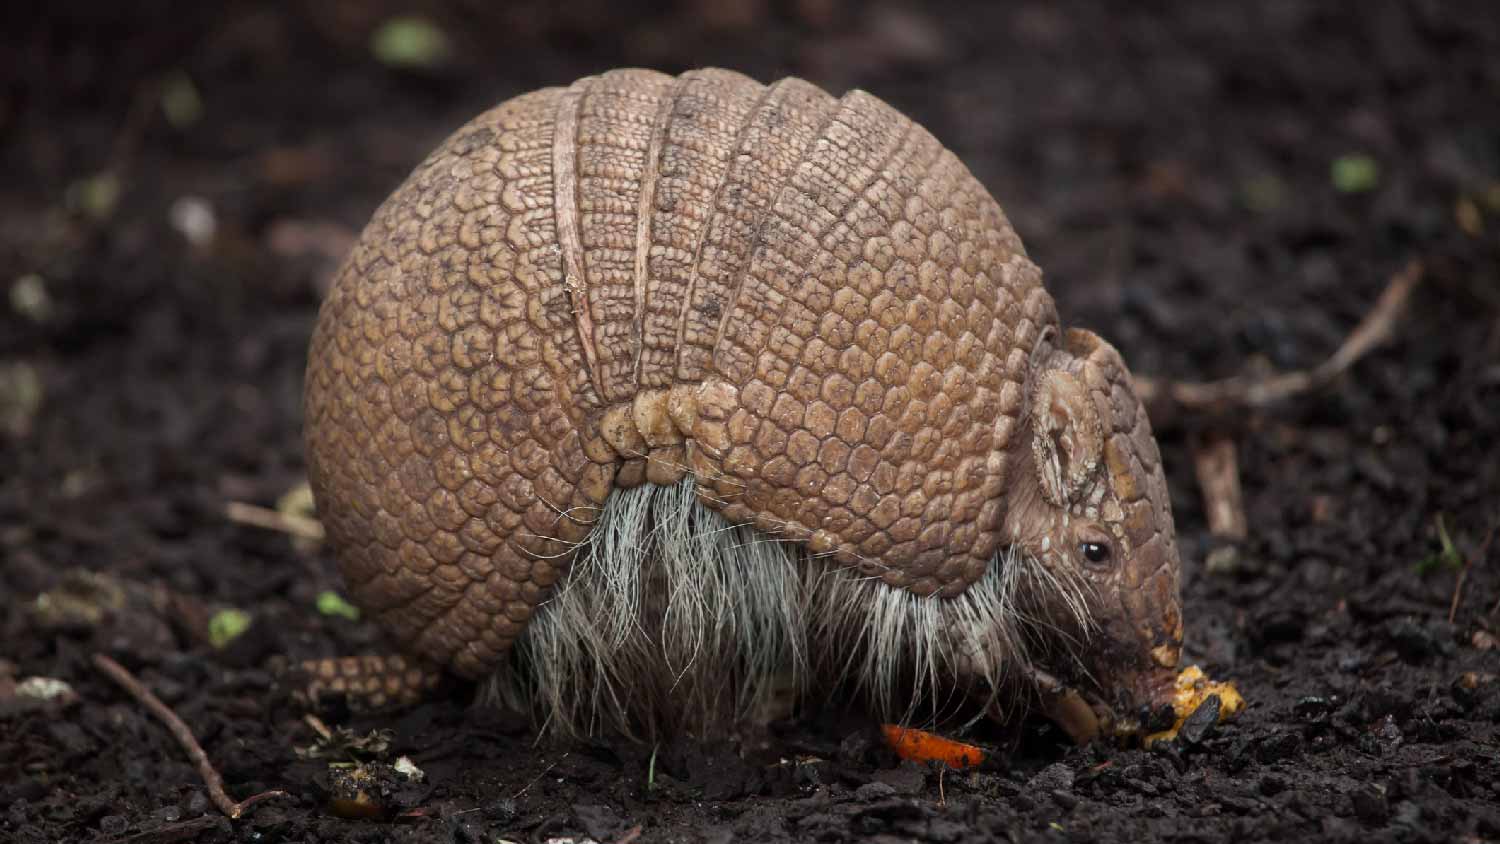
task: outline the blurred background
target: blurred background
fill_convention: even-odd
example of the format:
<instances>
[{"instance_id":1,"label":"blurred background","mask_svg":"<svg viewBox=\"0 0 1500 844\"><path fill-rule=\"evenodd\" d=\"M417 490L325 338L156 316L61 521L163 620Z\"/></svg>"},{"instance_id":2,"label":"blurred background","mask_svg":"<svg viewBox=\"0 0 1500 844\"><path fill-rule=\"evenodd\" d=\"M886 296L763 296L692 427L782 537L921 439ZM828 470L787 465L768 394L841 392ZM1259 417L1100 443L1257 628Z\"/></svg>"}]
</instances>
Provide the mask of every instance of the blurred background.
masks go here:
<instances>
[{"instance_id":1,"label":"blurred background","mask_svg":"<svg viewBox=\"0 0 1500 844\"><path fill-rule=\"evenodd\" d=\"M1417 241L1482 232L1500 165L1492 103L1497 87L1497 11L1492 3L1378 2L1351 7L1330 3L858 2L847 0L680 0L676 2L320 2L195 4L151 1L127 4L53 2L29 18L15 5L8 10L0 62L5 267L62 284L77 274L53 248L66 227L111 220L107 236L170 251L233 273L237 263L335 249L429 148L468 117L518 92L618 66L645 66L671 72L708 64L734 68L764 81L798 74L837 94L861 86L928 125L991 188L1080 318L1125 308L1120 340L1129 345L1188 297L1214 296L1254 349L1288 365L1306 339L1337 337L1336 328L1257 297L1269 284L1321 291L1378 280L1340 278L1372 272ZM279 266L247 271L278 290L295 281ZM1367 264L1334 266L1326 259L1355 244ZM1205 337L1193 357L1219 348Z\"/></svg>"}]
</instances>

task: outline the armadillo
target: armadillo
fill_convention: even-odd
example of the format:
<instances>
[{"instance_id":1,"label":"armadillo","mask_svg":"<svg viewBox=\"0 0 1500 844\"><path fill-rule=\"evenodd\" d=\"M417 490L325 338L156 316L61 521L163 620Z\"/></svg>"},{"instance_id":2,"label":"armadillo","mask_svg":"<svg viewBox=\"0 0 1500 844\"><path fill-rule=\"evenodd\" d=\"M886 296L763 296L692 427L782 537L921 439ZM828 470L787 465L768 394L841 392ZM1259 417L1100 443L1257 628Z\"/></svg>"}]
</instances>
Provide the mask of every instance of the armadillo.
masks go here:
<instances>
[{"instance_id":1,"label":"armadillo","mask_svg":"<svg viewBox=\"0 0 1500 844\"><path fill-rule=\"evenodd\" d=\"M1181 653L1179 557L1159 450L1120 354L1093 332L1062 327L1052 298L1001 207L951 151L892 107L859 89L836 98L795 77L765 85L724 69L677 75L623 69L515 97L458 128L377 210L333 282L313 335L306 381L306 447L311 488L352 597L418 662L484 682L492 699L526 707L557 732L708 732L754 716L781 696L854 695L887 718L935 714L957 699L996 713L1069 689L1120 730L1164 699Z\"/></svg>"}]
</instances>

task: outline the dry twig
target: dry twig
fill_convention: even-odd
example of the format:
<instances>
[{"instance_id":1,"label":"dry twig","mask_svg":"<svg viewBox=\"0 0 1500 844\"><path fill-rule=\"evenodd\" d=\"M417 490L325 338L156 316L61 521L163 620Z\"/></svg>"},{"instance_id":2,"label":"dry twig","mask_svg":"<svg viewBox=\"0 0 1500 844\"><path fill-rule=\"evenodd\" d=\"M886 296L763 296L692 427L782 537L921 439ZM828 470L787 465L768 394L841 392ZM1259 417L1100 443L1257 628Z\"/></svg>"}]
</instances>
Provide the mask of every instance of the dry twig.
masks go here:
<instances>
[{"instance_id":1,"label":"dry twig","mask_svg":"<svg viewBox=\"0 0 1500 844\"><path fill-rule=\"evenodd\" d=\"M1497 527L1492 524L1485 537L1477 554L1469 556L1456 581L1448 618L1450 624L1454 622L1461 597L1462 590L1469 573L1476 559L1484 559L1487 555ZM1496 607L1500 607L1499 602Z\"/></svg>"},{"instance_id":2,"label":"dry twig","mask_svg":"<svg viewBox=\"0 0 1500 844\"><path fill-rule=\"evenodd\" d=\"M321 740L326 741L330 740L333 736L332 730L317 716L311 713L304 714L304 721L318 736Z\"/></svg>"},{"instance_id":3,"label":"dry twig","mask_svg":"<svg viewBox=\"0 0 1500 844\"><path fill-rule=\"evenodd\" d=\"M1194 443L1191 450L1198 483L1202 493L1210 532L1216 537L1242 541L1248 534L1247 519L1244 509L1235 442L1231 436L1217 434Z\"/></svg>"},{"instance_id":4,"label":"dry twig","mask_svg":"<svg viewBox=\"0 0 1500 844\"><path fill-rule=\"evenodd\" d=\"M1222 414L1246 408L1260 407L1305 393L1328 384L1390 335L1414 289L1423 278L1424 268L1420 261L1414 259L1392 278L1370 311L1329 358L1314 368L1262 376L1237 376L1209 382L1166 381L1148 377L1135 377L1136 389L1154 423L1183 413Z\"/></svg>"},{"instance_id":5,"label":"dry twig","mask_svg":"<svg viewBox=\"0 0 1500 844\"><path fill-rule=\"evenodd\" d=\"M233 522L281 532L300 538L321 542L325 537L325 529L319 520L287 513L238 501L230 501L225 504L225 515Z\"/></svg>"},{"instance_id":6,"label":"dry twig","mask_svg":"<svg viewBox=\"0 0 1500 844\"><path fill-rule=\"evenodd\" d=\"M167 706L126 669L108 656L96 653L92 658L93 663L152 713L169 731L188 755L204 781L213 802L228 818L237 819L249 808L262 800L287 795L284 791L274 790L255 795L236 803L226 793L222 777L214 767L186 724Z\"/></svg>"}]
</instances>

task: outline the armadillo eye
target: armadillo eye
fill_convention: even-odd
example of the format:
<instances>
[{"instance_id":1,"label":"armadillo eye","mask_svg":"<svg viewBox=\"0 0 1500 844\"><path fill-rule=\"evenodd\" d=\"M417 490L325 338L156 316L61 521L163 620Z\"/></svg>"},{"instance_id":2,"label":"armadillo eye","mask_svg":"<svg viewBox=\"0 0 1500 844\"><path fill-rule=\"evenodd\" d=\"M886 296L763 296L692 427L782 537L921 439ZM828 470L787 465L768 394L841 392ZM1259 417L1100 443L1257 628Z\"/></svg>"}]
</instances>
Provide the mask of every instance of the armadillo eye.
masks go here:
<instances>
[{"instance_id":1,"label":"armadillo eye","mask_svg":"<svg viewBox=\"0 0 1500 844\"><path fill-rule=\"evenodd\" d=\"M1099 564L1106 562L1111 557L1111 550L1108 544L1099 542L1082 542L1080 548L1081 552L1084 558L1090 563Z\"/></svg>"}]
</instances>

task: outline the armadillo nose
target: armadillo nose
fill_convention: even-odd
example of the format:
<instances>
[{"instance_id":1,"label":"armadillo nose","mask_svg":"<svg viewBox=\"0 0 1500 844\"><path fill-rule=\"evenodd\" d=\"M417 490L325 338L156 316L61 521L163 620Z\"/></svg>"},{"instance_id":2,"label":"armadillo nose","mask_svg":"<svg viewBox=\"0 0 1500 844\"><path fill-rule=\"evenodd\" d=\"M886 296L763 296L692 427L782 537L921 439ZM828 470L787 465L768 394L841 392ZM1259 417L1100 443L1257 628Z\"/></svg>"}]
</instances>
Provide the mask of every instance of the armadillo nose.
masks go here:
<instances>
[{"instance_id":1,"label":"armadillo nose","mask_svg":"<svg viewBox=\"0 0 1500 844\"><path fill-rule=\"evenodd\" d=\"M1166 665L1143 672L1137 679L1136 688L1137 700L1153 710L1165 705L1169 706L1175 698L1177 672L1175 658L1170 665Z\"/></svg>"}]
</instances>

